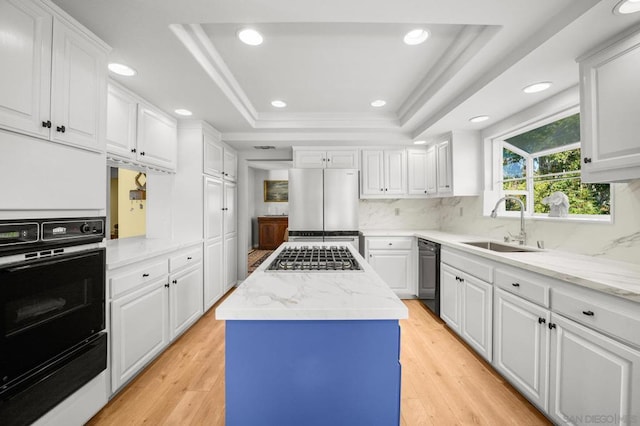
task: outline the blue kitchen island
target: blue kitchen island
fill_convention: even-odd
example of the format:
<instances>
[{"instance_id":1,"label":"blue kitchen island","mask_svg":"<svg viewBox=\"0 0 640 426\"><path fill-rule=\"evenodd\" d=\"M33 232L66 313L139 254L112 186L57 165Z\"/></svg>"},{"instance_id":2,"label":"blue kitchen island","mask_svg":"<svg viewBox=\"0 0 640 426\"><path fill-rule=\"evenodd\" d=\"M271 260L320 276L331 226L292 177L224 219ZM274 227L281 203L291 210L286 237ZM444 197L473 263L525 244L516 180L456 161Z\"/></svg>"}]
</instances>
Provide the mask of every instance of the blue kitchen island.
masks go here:
<instances>
[{"instance_id":1,"label":"blue kitchen island","mask_svg":"<svg viewBox=\"0 0 640 426\"><path fill-rule=\"evenodd\" d=\"M225 347L226 424L230 426L295 425L398 425L400 416L400 332L398 320L408 316L407 308L359 255L349 247L362 269L357 271L268 271L267 267L283 248L301 246L310 243L285 243L216 309L216 318L226 320Z\"/></svg>"}]
</instances>

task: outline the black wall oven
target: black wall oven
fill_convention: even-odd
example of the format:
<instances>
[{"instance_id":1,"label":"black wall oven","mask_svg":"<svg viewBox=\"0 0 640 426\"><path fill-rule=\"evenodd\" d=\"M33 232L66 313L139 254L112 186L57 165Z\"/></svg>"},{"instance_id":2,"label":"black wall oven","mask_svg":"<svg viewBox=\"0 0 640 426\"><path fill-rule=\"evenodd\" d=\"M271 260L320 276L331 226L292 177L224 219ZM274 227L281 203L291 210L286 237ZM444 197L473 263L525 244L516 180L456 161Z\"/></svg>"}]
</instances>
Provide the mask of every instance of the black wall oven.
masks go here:
<instances>
[{"instance_id":1,"label":"black wall oven","mask_svg":"<svg viewBox=\"0 0 640 426\"><path fill-rule=\"evenodd\" d=\"M105 328L105 249L102 245L104 234L104 218L74 218L68 219L9 221L0 221L0 424L9 425L30 424L96 376L106 368L107 342Z\"/></svg>"}]
</instances>

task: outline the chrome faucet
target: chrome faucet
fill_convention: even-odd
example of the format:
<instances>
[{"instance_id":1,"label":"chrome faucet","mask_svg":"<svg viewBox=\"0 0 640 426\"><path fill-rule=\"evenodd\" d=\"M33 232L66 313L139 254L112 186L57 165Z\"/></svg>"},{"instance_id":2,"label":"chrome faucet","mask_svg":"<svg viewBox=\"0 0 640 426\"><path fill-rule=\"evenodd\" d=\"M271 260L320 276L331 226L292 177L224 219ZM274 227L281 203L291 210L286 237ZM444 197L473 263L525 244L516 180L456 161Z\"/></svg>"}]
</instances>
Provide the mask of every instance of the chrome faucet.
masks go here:
<instances>
[{"instance_id":1,"label":"chrome faucet","mask_svg":"<svg viewBox=\"0 0 640 426\"><path fill-rule=\"evenodd\" d=\"M500 203L507 200L512 200L518 202L520 206L520 232L517 236L513 236L510 232L508 237L505 237L505 241L508 242L510 238L511 240L518 241L520 245L526 245L526 237L524 215L525 207L523 201L519 198L512 196L505 196L500 199L496 202L495 206L490 215L493 219L497 217L497 209Z\"/></svg>"}]
</instances>

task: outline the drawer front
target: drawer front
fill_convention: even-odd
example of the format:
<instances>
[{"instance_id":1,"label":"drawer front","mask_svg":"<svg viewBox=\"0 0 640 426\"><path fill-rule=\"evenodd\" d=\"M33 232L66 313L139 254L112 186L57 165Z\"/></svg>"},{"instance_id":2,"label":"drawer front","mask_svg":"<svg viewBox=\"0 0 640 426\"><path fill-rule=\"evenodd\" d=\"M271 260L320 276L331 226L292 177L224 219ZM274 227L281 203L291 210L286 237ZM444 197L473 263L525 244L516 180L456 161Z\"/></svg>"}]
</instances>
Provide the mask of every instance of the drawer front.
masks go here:
<instances>
[{"instance_id":1,"label":"drawer front","mask_svg":"<svg viewBox=\"0 0 640 426\"><path fill-rule=\"evenodd\" d=\"M150 263L142 267L119 274L116 270L114 276L110 279L111 297L115 297L147 283L151 281L168 275L168 267L167 260L164 259L160 261Z\"/></svg>"},{"instance_id":2,"label":"drawer front","mask_svg":"<svg viewBox=\"0 0 640 426\"><path fill-rule=\"evenodd\" d=\"M494 269L492 265L485 261L472 255L463 255L453 251L445 249L442 249L441 256L441 261L460 270L476 277L488 283L493 283L494 279Z\"/></svg>"},{"instance_id":3,"label":"drawer front","mask_svg":"<svg viewBox=\"0 0 640 426\"><path fill-rule=\"evenodd\" d=\"M385 237L386 238L368 238L368 249L378 249L393 250L397 249L410 250L416 243L413 237L388 237L390 238Z\"/></svg>"},{"instance_id":4,"label":"drawer front","mask_svg":"<svg viewBox=\"0 0 640 426\"><path fill-rule=\"evenodd\" d=\"M495 271L495 284L499 287L509 292L517 295L532 302L545 307L549 307L549 292L550 286L537 280L535 275L529 274L523 271L515 273L502 270L498 268Z\"/></svg>"},{"instance_id":5,"label":"drawer front","mask_svg":"<svg viewBox=\"0 0 640 426\"><path fill-rule=\"evenodd\" d=\"M171 272L174 272L186 266L193 265L200 263L202 259L202 254L200 249L194 249L196 250L187 251L171 257L169 260L169 267Z\"/></svg>"},{"instance_id":6,"label":"drawer front","mask_svg":"<svg viewBox=\"0 0 640 426\"><path fill-rule=\"evenodd\" d=\"M640 347L640 311L637 307L634 309L621 301L620 306L602 300L596 299L597 295L593 298L583 295L576 295L569 291L553 288L551 292L551 306L553 311L561 314L589 327L600 330L612 336L617 337Z\"/></svg>"}]
</instances>

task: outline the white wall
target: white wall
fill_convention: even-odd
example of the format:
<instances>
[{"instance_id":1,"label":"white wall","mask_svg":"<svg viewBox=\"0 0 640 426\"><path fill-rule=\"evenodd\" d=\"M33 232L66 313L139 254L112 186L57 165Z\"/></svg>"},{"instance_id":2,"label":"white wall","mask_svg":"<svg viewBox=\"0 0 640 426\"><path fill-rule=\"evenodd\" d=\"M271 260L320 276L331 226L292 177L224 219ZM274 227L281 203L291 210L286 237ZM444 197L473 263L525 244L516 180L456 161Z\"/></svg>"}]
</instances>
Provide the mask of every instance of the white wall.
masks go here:
<instances>
[{"instance_id":1,"label":"white wall","mask_svg":"<svg viewBox=\"0 0 640 426\"><path fill-rule=\"evenodd\" d=\"M400 199L378 200L371 199L367 200L360 200L359 205L359 229L439 229L440 225L440 203L438 200L412 199Z\"/></svg>"},{"instance_id":2,"label":"white wall","mask_svg":"<svg viewBox=\"0 0 640 426\"><path fill-rule=\"evenodd\" d=\"M255 169L253 182L255 213L254 217L266 215L288 215L288 210L289 206L288 202L264 202L264 196L263 189L265 180L288 180L288 170L265 170Z\"/></svg>"}]
</instances>

